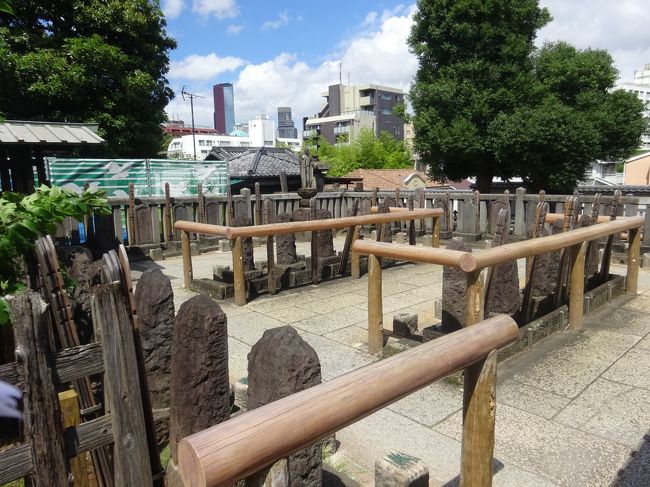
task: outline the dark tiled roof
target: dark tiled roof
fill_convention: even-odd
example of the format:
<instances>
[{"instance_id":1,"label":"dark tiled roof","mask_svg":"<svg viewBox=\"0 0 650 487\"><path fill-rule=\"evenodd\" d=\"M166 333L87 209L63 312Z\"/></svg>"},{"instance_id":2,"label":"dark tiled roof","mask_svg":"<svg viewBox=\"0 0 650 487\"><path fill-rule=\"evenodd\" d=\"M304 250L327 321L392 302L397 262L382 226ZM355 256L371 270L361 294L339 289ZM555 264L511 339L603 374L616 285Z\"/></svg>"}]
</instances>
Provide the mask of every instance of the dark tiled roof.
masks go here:
<instances>
[{"instance_id":1,"label":"dark tiled roof","mask_svg":"<svg viewBox=\"0 0 650 487\"><path fill-rule=\"evenodd\" d=\"M226 160L229 168L229 174L231 178L270 177L277 177L282 170L289 176L300 176L299 159L291 150L279 148L239 147L214 147L205 159L208 160Z\"/></svg>"}]
</instances>

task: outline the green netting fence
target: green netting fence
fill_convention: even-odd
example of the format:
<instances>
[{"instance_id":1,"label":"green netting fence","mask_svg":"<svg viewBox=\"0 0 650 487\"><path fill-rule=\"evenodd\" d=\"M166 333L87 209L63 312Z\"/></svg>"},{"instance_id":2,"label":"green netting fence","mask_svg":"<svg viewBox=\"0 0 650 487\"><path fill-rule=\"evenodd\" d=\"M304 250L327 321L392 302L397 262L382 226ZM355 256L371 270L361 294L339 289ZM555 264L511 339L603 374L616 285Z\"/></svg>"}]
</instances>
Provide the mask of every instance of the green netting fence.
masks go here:
<instances>
[{"instance_id":1,"label":"green netting fence","mask_svg":"<svg viewBox=\"0 0 650 487\"><path fill-rule=\"evenodd\" d=\"M203 184L204 194L226 194L229 183L228 170L226 161L197 161L158 159L91 159L69 158L45 158L49 180L55 185L80 192L87 183L90 187L104 189L109 197L128 197L128 183L133 182L136 196L164 196L164 186L166 182L170 184L171 196L196 195L198 182Z\"/></svg>"}]
</instances>

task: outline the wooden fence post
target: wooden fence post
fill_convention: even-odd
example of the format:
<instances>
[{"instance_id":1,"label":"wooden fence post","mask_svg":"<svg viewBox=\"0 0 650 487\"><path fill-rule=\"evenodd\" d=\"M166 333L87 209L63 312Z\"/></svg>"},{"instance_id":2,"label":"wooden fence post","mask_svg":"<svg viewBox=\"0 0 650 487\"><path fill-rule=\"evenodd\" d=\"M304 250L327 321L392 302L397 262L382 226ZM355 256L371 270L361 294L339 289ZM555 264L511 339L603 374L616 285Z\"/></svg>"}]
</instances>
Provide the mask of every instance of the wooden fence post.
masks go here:
<instances>
[{"instance_id":1,"label":"wooden fence post","mask_svg":"<svg viewBox=\"0 0 650 487\"><path fill-rule=\"evenodd\" d=\"M371 253L368 257L368 348L370 354L380 354L383 348L383 315L382 292L382 273L381 266L378 259Z\"/></svg>"},{"instance_id":2,"label":"wooden fence post","mask_svg":"<svg viewBox=\"0 0 650 487\"><path fill-rule=\"evenodd\" d=\"M487 358L465 369L463 404L463 435L462 439L460 487L479 486L490 486L492 481L492 465L494 446L496 379L496 352L492 351ZM467 274L465 327L475 325L483 319L483 295L480 269Z\"/></svg>"},{"instance_id":3,"label":"wooden fence post","mask_svg":"<svg viewBox=\"0 0 650 487\"><path fill-rule=\"evenodd\" d=\"M66 457L63 436L63 428L58 398L53 384L51 371L47 363L48 343L49 310L39 295L31 290L17 295L12 304L15 339L18 351L17 355L24 368L24 383L25 387L24 402L24 436L30 440L33 471L30 484L34 487L65 486L69 484L69 465Z\"/></svg>"},{"instance_id":4,"label":"wooden fence post","mask_svg":"<svg viewBox=\"0 0 650 487\"><path fill-rule=\"evenodd\" d=\"M242 251L243 239L242 237L238 237L232 240L232 255L233 265L234 287L234 299L236 305L241 306L246 304L246 286Z\"/></svg>"},{"instance_id":5,"label":"wooden fence post","mask_svg":"<svg viewBox=\"0 0 650 487\"><path fill-rule=\"evenodd\" d=\"M191 254L190 233L186 231L181 231L181 241L183 261L184 288L190 289L191 282L193 279L193 274Z\"/></svg>"},{"instance_id":6,"label":"wooden fence post","mask_svg":"<svg viewBox=\"0 0 650 487\"><path fill-rule=\"evenodd\" d=\"M352 249L351 256L351 274L352 278L358 279L361 277L360 264L360 255ZM360 226L356 225L354 228L352 241L351 248L353 248L355 242L359 239L360 233Z\"/></svg>"},{"instance_id":7,"label":"wooden fence post","mask_svg":"<svg viewBox=\"0 0 650 487\"><path fill-rule=\"evenodd\" d=\"M441 225L439 217L434 217L433 219L432 234L432 247L437 248L439 247L440 241L440 225Z\"/></svg>"},{"instance_id":8,"label":"wooden fence post","mask_svg":"<svg viewBox=\"0 0 650 487\"><path fill-rule=\"evenodd\" d=\"M114 452L114 475L115 485L152 485L152 478L137 364L132 326L124 295L118 282L97 287L92 297L91 306L94 326L101 337L104 365L105 388L111 392L105 396L111 413L113 435L115 439Z\"/></svg>"},{"instance_id":9,"label":"wooden fence post","mask_svg":"<svg viewBox=\"0 0 650 487\"><path fill-rule=\"evenodd\" d=\"M78 426L81 422L79 399L77 394L72 388L58 394L62 414L63 426L66 429L74 426ZM73 477L73 483L74 487L86 487L89 485L88 472L88 468L85 454L82 454L70 460L70 466Z\"/></svg>"},{"instance_id":10,"label":"wooden fence post","mask_svg":"<svg viewBox=\"0 0 650 487\"><path fill-rule=\"evenodd\" d=\"M641 236L640 228L637 228L628 230L628 260L626 280L626 294L631 295L636 295L637 291L639 270L640 246L640 234Z\"/></svg>"},{"instance_id":11,"label":"wooden fence post","mask_svg":"<svg viewBox=\"0 0 650 487\"><path fill-rule=\"evenodd\" d=\"M274 235L267 235L266 240L268 277L267 285L269 294L276 294L274 267L275 256L274 243ZM273 203L270 199L266 199L263 203L264 220L262 220L261 213L260 211L258 224L269 224L273 223ZM256 183L256 194L259 187L258 183Z\"/></svg>"},{"instance_id":12,"label":"wooden fence post","mask_svg":"<svg viewBox=\"0 0 650 487\"><path fill-rule=\"evenodd\" d=\"M571 270L570 276L569 299L569 325L572 330L581 330L584 326L584 296L585 274L585 258L588 241L574 246L570 249L564 249L570 253L571 261L569 265Z\"/></svg>"},{"instance_id":13,"label":"wooden fence post","mask_svg":"<svg viewBox=\"0 0 650 487\"><path fill-rule=\"evenodd\" d=\"M164 187L165 191L164 217L163 217L165 233L165 241L172 241L174 237L172 219L172 208L171 199L170 186L168 182L166 182Z\"/></svg>"},{"instance_id":14,"label":"wooden fence post","mask_svg":"<svg viewBox=\"0 0 650 487\"><path fill-rule=\"evenodd\" d=\"M524 202L524 198L526 191L524 187L520 187L516 189L515 212L515 216L514 235L520 237L524 237L526 233L525 210Z\"/></svg>"}]
</instances>

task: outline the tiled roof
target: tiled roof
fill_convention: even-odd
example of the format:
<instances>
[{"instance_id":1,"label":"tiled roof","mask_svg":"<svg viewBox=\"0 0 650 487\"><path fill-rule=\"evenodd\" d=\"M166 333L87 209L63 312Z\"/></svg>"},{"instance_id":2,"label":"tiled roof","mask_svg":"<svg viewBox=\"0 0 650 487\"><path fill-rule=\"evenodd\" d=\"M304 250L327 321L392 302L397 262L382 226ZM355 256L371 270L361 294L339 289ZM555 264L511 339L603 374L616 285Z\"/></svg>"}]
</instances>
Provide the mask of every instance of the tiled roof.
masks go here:
<instances>
[{"instance_id":1,"label":"tiled roof","mask_svg":"<svg viewBox=\"0 0 650 487\"><path fill-rule=\"evenodd\" d=\"M68 145L102 144L104 140L96 134L98 124L62 123L56 122L16 121L5 121L0 124L0 143L5 144L45 144Z\"/></svg>"},{"instance_id":2,"label":"tiled roof","mask_svg":"<svg viewBox=\"0 0 650 487\"><path fill-rule=\"evenodd\" d=\"M446 188L450 186L449 184L443 184L432 181L426 174L409 168L403 169L358 169L345 175L345 177L352 178L363 178L364 189L369 190L376 188L382 190L407 189L406 182L409 177L415 174L420 176L425 182L425 188Z\"/></svg>"},{"instance_id":3,"label":"tiled roof","mask_svg":"<svg viewBox=\"0 0 650 487\"><path fill-rule=\"evenodd\" d=\"M281 171L285 172L287 176L295 176L300 175L299 161L296 155L288 149L261 147L252 148L240 147L214 147L205 160L226 160L228 163L230 177L239 178L262 177L278 177Z\"/></svg>"}]
</instances>

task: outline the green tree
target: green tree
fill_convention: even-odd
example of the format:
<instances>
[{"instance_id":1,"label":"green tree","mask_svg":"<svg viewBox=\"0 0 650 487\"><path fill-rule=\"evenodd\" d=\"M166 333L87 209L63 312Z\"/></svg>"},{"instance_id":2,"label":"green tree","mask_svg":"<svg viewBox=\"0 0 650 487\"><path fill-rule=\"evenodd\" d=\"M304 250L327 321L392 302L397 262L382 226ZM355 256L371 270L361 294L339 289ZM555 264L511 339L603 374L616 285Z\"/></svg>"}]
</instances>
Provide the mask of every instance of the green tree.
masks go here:
<instances>
[{"instance_id":1,"label":"green tree","mask_svg":"<svg viewBox=\"0 0 650 487\"><path fill-rule=\"evenodd\" d=\"M37 2L18 2L13 5L14 16L0 13L0 84L0 110L9 119L43 120L77 122L96 122L100 124L100 133L107 141L104 155L139 157L156 155L162 142L160 123L167 119L163 110L173 95L165 77L169 63L168 52L177 45L166 33L166 24L157 0L44 0Z\"/></svg>"},{"instance_id":2,"label":"green tree","mask_svg":"<svg viewBox=\"0 0 650 487\"><path fill-rule=\"evenodd\" d=\"M363 128L358 135L349 144L332 145L323 139L319 143L318 155L319 159L330 164L329 174L333 176L342 176L356 169L384 169L408 167L412 165L411 156L403 141L397 141L389 132L381 132L377 138L371 129Z\"/></svg>"},{"instance_id":3,"label":"green tree","mask_svg":"<svg viewBox=\"0 0 650 487\"><path fill-rule=\"evenodd\" d=\"M490 0L465 0L454 2L443 0L419 0L409 44L419 61L419 68L410 95L414 113L415 149L430 166L430 175L436 179L457 179L476 176L480 191L487 191L494 176L505 178L521 176L532 186L555 190L572 187L582 175L587 162L604 155L623 156L637 146L643 124L640 105L627 93L610 91L617 76L611 58L603 51L579 51L564 43L549 45L538 51L534 47L535 32L551 20L548 11L539 7L537 0Z\"/></svg>"}]
</instances>

